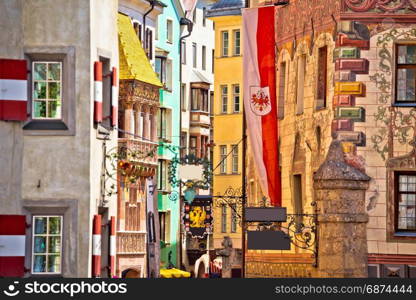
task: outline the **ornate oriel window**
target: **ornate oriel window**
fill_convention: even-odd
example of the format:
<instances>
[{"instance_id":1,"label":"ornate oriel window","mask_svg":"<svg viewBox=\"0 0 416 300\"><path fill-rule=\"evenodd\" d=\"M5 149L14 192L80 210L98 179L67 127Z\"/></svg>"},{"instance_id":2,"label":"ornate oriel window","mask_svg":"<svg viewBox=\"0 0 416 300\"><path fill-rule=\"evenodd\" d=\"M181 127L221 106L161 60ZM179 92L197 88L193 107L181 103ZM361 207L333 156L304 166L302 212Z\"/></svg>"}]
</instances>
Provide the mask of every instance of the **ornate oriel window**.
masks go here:
<instances>
[{"instance_id":1,"label":"ornate oriel window","mask_svg":"<svg viewBox=\"0 0 416 300\"><path fill-rule=\"evenodd\" d=\"M395 202L396 213L396 231L416 231L416 172L395 172L396 184Z\"/></svg>"}]
</instances>

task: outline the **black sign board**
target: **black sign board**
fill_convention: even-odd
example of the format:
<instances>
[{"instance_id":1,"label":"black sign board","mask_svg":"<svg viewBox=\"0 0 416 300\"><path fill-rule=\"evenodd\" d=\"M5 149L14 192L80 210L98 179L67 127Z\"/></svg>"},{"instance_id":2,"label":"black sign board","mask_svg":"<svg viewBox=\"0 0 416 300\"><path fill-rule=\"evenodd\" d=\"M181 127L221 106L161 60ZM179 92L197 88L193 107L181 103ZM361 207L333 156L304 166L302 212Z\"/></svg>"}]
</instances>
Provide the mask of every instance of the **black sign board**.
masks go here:
<instances>
[{"instance_id":1,"label":"black sign board","mask_svg":"<svg viewBox=\"0 0 416 300\"><path fill-rule=\"evenodd\" d=\"M245 209L245 221L248 222L282 222L286 221L287 218L286 207L264 207L266 208L258 207L249 207Z\"/></svg>"},{"instance_id":2,"label":"black sign board","mask_svg":"<svg viewBox=\"0 0 416 300\"><path fill-rule=\"evenodd\" d=\"M282 231L274 231L269 230L265 231L247 231L247 245L249 250L290 250L290 238L287 234Z\"/></svg>"}]
</instances>

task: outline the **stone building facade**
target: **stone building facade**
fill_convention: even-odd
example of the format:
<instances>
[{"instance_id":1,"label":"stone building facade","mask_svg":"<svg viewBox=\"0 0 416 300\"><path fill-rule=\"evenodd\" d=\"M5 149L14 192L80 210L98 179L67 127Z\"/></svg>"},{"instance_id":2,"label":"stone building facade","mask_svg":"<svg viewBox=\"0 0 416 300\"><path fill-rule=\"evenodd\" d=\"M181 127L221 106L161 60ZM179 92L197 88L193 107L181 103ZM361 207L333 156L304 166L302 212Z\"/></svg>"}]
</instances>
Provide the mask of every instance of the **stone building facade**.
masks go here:
<instances>
[{"instance_id":1,"label":"stone building facade","mask_svg":"<svg viewBox=\"0 0 416 300\"><path fill-rule=\"evenodd\" d=\"M398 277L413 277L416 254L414 184L414 138L415 121L413 117L414 91L412 80L413 51L415 43L414 29L416 20L414 16L415 6L411 1L352 1L348 0L326 1L310 1L296 0L287 5L276 8L276 43L278 54L276 65L278 84L279 121L283 206L288 207L288 214L313 213L322 214L321 207L315 208L320 196L314 176L326 158L326 154L333 139L340 142L346 163L370 176L369 186L365 193L365 209L363 213L368 215L366 234L368 251L366 262L368 271L343 276ZM279 254L275 252L249 253L247 257L257 258L257 267L270 271L271 257L275 257L274 262L297 259L295 264L282 268L282 272L290 273L310 259L310 252L292 246L292 251ZM319 256L324 255L322 241L318 240L318 268L314 268L308 263L310 271L305 276L327 276L319 267ZM339 233L333 231L334 238Z\"/></svg>"},{"instance_id":2,"label":"stone building facade","mask_svg":"<svg viewBox=\"0 0 416 300\"><path fill-rule=\"evenodd\" d=\"M0 121L0 167L2 171L0 177L0 218L4 221L7 215L23 225L19 249L9 248L16 243L5 243L1 248L0 260L3 264L7 256L22 255L18 263L0 270L12 272L1 276L36 276L41 275L71 277L111 276L114 271L111 264L109 244L111 221L117 214L116 196L107 194L108 182L105 173L110 166L105 158L107 149L117 147L117 134L110 121L116 116L111 115L111 73L114 68L118 69L117 2L109 0L39 1L13 1L1 0L0 4L1 28L3 33L0 37L0 58L26 60L28 73L27 82L27 118L22 121ZM101 65L105 78L102 82L102 115L94 106L95 94L94 82L98 79L93 69L96 64ZM101 225L93 238L93 219L101 219ZM12 226L2 226L2 237L10 234L6 230ZM93 255L96 263L93 275L92 269ZM21 90L14 90L20 94L26 94Z\"/></svg>"}]
</instances>

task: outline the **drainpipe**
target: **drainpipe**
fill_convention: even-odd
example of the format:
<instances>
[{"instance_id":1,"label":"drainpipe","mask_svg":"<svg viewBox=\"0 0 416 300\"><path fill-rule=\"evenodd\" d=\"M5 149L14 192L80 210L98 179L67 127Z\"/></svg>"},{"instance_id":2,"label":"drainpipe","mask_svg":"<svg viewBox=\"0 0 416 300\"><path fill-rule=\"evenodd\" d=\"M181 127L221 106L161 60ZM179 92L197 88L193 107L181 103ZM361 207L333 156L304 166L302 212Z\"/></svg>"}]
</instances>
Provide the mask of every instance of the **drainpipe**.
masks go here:
<instances>
[{"instance_id":1,"label":"drainpipe","mask_svg":"<svg viewBox=\"0 0 416 300\"><path fill-rule=\"evenodd\" d=\"M182 42L183 40L191 35L193 29L193 25L192 21L186 18L182 17L180 20L180 26L187 26L187 31L189 32L185 35L180 37L179 42L179 64L180 66L179 71L180 91L179 89L180 103L180 116L179 120L180 132L179 132L181 137L182 127L182 102L181 100L183 95L182 94ZM181 218L179 218L180 238L181 240L179 244L180 245L179 254L180 259L179 260L180 264L179 269L180 269L183 262L182 251L182 233ZM180 184L179 187L179 200L180 205L179 209L182 209L182 200L181 202L182 188ZM186 241L186 236L185 239Z\"/></svg>"},{"instance_id":2,"label":"drainpipe","mask_svg":"<svg viewBox=\"0 0 416 300\"><path fill-rule=\"evenodd\" d=\"M153 11L155 6L155 1L153 0L149 0L149 2L151 5L150 9L148 11L147 10L143 16L143 31L144 47L146 50L147 52L147 37L145 36L146 30L146 17L149 13Z\"/></svg>"}]
</instances>

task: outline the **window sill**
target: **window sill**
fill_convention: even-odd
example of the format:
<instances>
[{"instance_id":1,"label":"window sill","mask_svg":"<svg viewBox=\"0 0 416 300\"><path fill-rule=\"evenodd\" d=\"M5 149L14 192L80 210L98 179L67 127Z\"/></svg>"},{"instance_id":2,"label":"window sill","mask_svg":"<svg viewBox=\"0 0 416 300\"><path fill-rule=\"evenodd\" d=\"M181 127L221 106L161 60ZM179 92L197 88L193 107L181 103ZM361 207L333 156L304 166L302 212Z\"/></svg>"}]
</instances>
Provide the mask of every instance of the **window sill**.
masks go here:
<instances>
[{"instance_id":1,"label":"window sill","mask_svg":"<svg viewBox=\"0 0 416 300\"><path fill-rule=\"evenodd\" d=\"M221 173L217 174L214 174L214 176L239 176L242 174L238 173Z\"/></svg>"},{"instance_id":2,"label":"window sill","mask_svg":"<svg viewBox=\"0 0 416 300\"><path fill-rule=\"evenodd\" d=\"M416 102L406 103L398 103L396 102L391 105L394 107L416 107Z\"/></svg>"},{"instance_id":3,"label":"window sill","mask_svg":"<svg viewBox=\"0 0 416 300\"><path fill-rule=\"evenodd\" d=\"M414 232L396 232L393 234L395 238L396 237L411 237L416 238L416 231Z\"/></svg>"},{"instance_id":4,"label":"window sill","mask_svg":"<svg viewBox=\"0 0 416 300\"><path fill-rule=\"evenodd\" d=\"M25 124L24 124L22 128L24 131L25 135L73 135L75 134L74 130L71 130L64 121L60 120L30 120Z\"/></svg>"},{"instance_id":5,"label":"window sill","mask_svg":"<svg viewBox=\"0 0 416 300\"><path fill-rule=\"evenodd\" d=\"M159 193L163 195L167 195L171 193L171 191L167 190L157 190L158 192Z\"/></svg>"}]
</instances>

